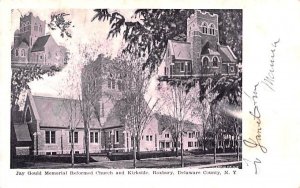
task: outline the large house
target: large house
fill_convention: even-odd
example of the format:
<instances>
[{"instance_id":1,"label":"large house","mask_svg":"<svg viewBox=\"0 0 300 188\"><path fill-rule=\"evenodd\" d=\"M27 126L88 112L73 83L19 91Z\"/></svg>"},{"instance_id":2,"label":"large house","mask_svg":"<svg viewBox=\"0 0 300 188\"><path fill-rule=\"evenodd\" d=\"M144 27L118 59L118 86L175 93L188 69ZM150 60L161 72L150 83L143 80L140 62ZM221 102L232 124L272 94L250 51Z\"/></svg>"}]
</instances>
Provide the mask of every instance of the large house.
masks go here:
<instances>
[{"instance_id":1,"label":"large house","mask_svg":"<svg viewBox=\"0 0 300 188\"><path fill-rule=\"evenodd\" d=\"M168 79L176 77L179 78L188 76L197 79L201 77L206 77L214 75L214 74L231 75L237 74L238 70L237 64L238 62L237 58L234 54L229 46L226 46L219 43L218 16L217 14L212 14L198 10L187 19L187 37L186 41L181 41L169 40L167 46L166 52L159 70L160 79Z\"/></svg>"},{"instance_id":2,"label":"large house","mask_svg":"<svg viewBox=\"0 0 300 188\"><path fill-rule=\"evenodd\" d=\"M33 16L32 11L27 15L25 15L20 18L20 27L15 31L14 36L14 42L11 51L11 58L12 66L21 66L27 64L37 64L45 66L52 66L61 67L67 63L67 49L63 46L58 45L54 39L50 34L45 34L45 28L46 22L41 20L37 17Z\"/></svg>"}]
</instances>

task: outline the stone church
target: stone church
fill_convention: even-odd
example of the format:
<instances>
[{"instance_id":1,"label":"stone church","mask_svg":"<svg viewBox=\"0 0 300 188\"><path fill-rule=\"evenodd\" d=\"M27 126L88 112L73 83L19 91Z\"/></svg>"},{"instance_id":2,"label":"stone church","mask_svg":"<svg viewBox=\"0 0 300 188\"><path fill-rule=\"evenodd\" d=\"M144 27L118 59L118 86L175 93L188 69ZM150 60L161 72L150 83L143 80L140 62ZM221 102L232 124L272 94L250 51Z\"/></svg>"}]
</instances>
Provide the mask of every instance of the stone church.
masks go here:
<instances>
[{"instance_id":1,"label":"stone church","mask_svg":"<svg viewBox=\"0 0 300 188\"><path fill-rule=\"evenodd\" d=\"M210 76L214 75L214 74L231 75L237 74L238 70L237 66L238 62L237 58L229 46L221 45L219 42L218 15L198 10L187 19L187 41L181 41L169 40L164 58L161 67L159 71L159 75L166 79L171 78L177 78L189 76L196 78Z\"/></svg>"},{"instance_id":2,"label":"stone church","mask_svg":"<svg viewBox=\"0 0 300 188\"><path fill-rule=\"evenodd\" d=\"M36 17L30 12L29 14L24 16L20 17L20 27L15 31L14 36L14 41L11 52L11 59L12 65L37 64L47 66L53 66L60 67L67 63L67 49L63 46L58 45L54 39L50 34L45 34L45 29L46 21L42 21L38 16Z\"/></svg>"}]
</instances>

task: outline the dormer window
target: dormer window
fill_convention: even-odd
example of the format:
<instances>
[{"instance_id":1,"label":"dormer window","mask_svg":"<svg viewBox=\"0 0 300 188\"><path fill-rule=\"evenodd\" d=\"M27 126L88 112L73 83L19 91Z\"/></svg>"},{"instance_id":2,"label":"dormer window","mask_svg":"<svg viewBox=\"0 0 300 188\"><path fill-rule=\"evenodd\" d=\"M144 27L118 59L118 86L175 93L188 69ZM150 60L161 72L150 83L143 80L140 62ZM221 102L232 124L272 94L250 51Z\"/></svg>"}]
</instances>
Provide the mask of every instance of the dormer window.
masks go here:
<instances>
[{"instance_id":1,"label":"dormer window","mask_svg":"<svg viewBox=\"0 0 300 188\"><path fill-rule=\"evenodd\" d=\"M209 60L208 57L204 57L202 60L202 66L207 67L208 65Z\"/></svg>"},{"instance_id":2,"label":"dormer window","mask_svg":"<svg viewBox=\"0 0 300 188\"><path fill-rule=\"evenodd\" d=\"M218 67L218 58L217 57L213 57L213 67Z\"/></svg>"},{"instance_id":3,"label":"dormer window","mask_svg":"<svg viewBox=\"0 0 300 188\"><path fill-rule=\"evenodd\" d=\"M214 24L210 24L209 29L209 34L211 35L215 35L215 32L216 28Z\"/></svg>"},{"instance_id":4,"label":"dormer window","mask_svg":"<svg viewBox=\"0 0 300 188\"><path fill-rule=\"evenodd\" d=\"M202 32L203 34L207 34L208 28L208 26L206 22L203 22L201 28L202 26Z\"/></svg>"}]
</instances>

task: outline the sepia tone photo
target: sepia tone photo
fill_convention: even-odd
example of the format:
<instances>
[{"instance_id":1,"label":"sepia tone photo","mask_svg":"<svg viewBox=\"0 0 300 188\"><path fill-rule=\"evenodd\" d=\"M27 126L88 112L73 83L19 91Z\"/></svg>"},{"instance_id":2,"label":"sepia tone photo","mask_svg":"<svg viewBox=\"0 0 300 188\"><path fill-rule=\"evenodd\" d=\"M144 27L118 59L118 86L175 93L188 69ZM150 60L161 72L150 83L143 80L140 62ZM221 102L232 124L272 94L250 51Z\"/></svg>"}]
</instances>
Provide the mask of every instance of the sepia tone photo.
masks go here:
<instances>
[{"instance_id":1,"label":"sepia tone photo","mask_svg":"<svg viewBox=\"0 0 300 188\"><path fill-rule=\"evenodd\" d=\"M121 169L146 168L242 168L242 27L243 13L241 9L97 9L33 10L13 9L11 13L12 22L11 39L11 127L10 144L11 158L10 165L12 169L108 168Z\"/></svg>"}]
</instances>

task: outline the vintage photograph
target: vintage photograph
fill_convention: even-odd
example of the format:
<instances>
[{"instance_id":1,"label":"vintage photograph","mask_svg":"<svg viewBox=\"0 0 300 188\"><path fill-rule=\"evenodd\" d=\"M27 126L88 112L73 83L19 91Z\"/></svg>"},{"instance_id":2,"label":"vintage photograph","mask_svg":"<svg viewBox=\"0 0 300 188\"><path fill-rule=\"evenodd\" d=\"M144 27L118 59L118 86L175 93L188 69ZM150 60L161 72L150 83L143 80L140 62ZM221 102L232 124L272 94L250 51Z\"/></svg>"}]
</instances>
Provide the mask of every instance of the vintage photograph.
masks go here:
<instances>
[{"instance_id":1,"label":"vintage photograph","mask_svg":"<svg viewBox=\"0 0 300 188\"><path fill-rule=\"evenodd\" d=\"M129 169L142 168L242 168L242 71L243 9L56 9L11 9L11 16L11 87L11 103L10 168L15 169L50 169L73 168Z\"/></svg>"}]
</instances>

